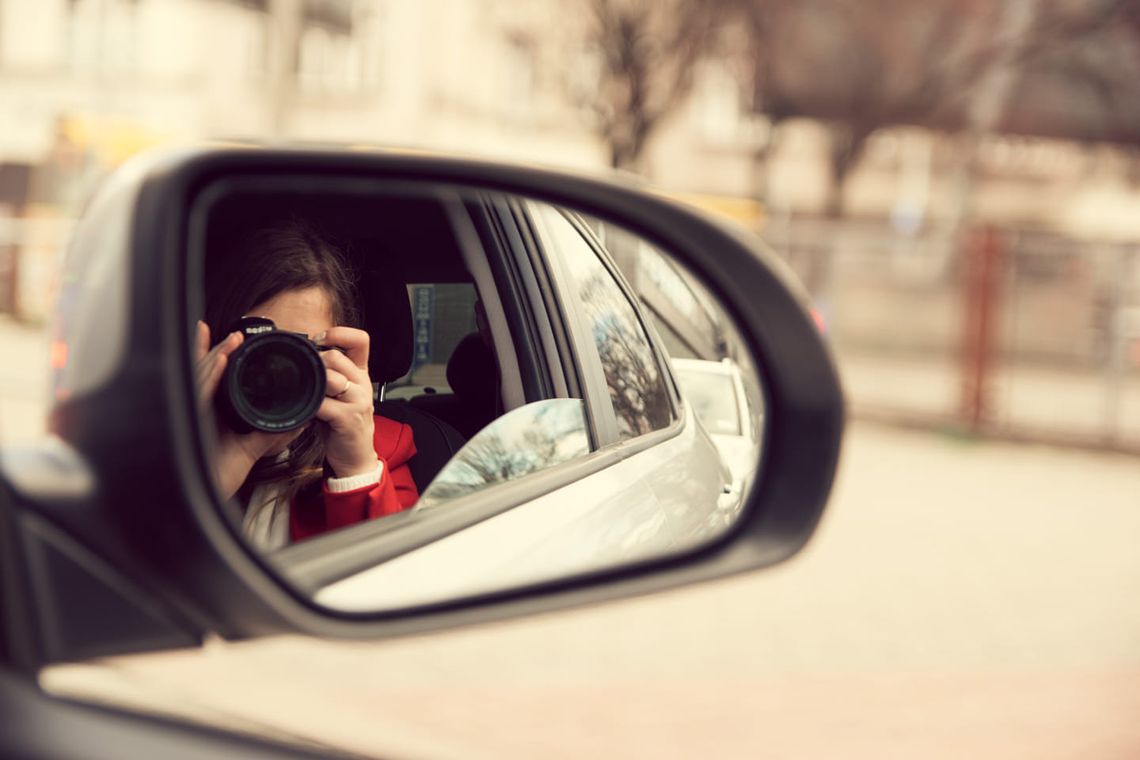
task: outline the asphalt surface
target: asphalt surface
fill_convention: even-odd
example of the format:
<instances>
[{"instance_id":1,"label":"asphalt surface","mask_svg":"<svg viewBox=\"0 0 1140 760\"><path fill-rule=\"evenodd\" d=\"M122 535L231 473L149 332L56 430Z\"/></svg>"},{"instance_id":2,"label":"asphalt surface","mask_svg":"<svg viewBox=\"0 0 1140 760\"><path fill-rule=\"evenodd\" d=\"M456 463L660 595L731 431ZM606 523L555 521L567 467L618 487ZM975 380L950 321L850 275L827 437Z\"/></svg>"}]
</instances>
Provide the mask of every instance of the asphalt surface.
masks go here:
<instances>
[{"instance_id":1,"label":"asphalt surface","mask_svg":"<svg viewBox=\"0 0 1140 760\"><path fill-rule=\"evenodd\" d=\"M236 644L212 642L204 649L127 657L49 669L41 679L49 690L388 757L529 758L533 757L1008 758L1134 758L1140 754L1140 491L1140 462L1123 456L960 439L856 423L851 426L832 503L817 535L800 556L779 568L643 598L433 635L371 643L332 642L290 637ZM2 420L40 404L4 363ZM0 338L7 356L18 346L7 331ZM7 427L6 439L31 435L26 429ZM20 356L38 351L30 339Z\"/></svg>"}]
</instances>

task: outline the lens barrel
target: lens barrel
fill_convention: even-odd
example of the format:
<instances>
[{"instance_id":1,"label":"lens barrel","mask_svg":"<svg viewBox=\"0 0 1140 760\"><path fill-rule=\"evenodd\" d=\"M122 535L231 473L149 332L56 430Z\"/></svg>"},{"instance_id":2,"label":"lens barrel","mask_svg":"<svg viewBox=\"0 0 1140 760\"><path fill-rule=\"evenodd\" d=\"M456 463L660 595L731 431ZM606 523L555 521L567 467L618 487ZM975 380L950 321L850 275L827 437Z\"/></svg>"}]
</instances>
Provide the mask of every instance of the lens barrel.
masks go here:
<instances>
[{"instance_id":1,"label":"lens barrel","mask_svg":"<svg viewBox=\"0 0 1140 760\"><path fill-rule=\"evenodd\" d=\"M326 369L316 348L306 337L276 330L247 333L242 343L230 356L218 392L218 405L228 425L236 432L285 432L302 426L314 416L323 400L326 388Z\"/></svg>"}]
</instances>

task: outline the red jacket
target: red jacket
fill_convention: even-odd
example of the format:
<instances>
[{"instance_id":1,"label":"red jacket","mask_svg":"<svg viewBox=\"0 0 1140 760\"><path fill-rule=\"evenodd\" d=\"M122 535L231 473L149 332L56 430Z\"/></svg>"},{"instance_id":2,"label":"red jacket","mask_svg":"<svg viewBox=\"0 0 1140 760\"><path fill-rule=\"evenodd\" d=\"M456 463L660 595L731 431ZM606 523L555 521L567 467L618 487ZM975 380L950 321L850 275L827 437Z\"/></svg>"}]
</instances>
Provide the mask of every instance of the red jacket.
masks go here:
<instances>
[{"instance_id":1,"label":"red jacket","mask_svg":"<svg viewBox=\"0 0 1140 760\"><path fill-rule=\"evenodd\" d=\"M310 488L297 496L290 508L291 537L294 542L332 530L401 511L415 504L419 495L407 463L416 452L411 426L380 416L375 416L374 448L383 466L380 482L347 492L333 493L324 486L319 490Z\"/></svg>"}]
</instances>

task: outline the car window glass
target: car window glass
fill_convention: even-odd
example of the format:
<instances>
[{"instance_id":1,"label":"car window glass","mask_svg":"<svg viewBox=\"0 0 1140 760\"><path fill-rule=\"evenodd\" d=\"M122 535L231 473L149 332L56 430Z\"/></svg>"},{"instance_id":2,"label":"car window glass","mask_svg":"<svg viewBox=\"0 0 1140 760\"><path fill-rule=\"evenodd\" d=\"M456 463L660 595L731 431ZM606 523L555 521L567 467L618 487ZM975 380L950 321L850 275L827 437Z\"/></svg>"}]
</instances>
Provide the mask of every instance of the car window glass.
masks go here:
<instances>
[{"instance_id":1,"label":"car window glass","mask_svg":"<svg viewBox=\"0 0 1140 760\"><path fill-rule=\"evenodd\" d=\"M496 419L480 431L460 449L436 476L417 502L416 510L429 509L490 486L515 480L587 454L590 450L584 405L580 399L551 399L527 404Z\"/></svg>"},{"instance_id":2,"label":"car window glass","mask_svg":"<svg viewBox=\"0 0 1140 760\"><path fill-rule=\"evenodd\" d=\"M557 254L561 256L571 277L574 293L589 323L589 329L601 362L621 439L629 439L669 426L674 418L665 379L653 353L652 344L631 303L584 237L560 211L548 206L536 206L542 214Z\"/></svg>"},{"instance_id":3,"label":"car window glass","mask_svg":"<svg viewBox=\"0 0 1140 760\"><path fill-rule=\"evenodd\" d=\"M413 283L406 286L413 317L413 360L408 372L402 377L386 384L385 399L412 398L423 395L448 394L452 392L447 376L448 363L461 341L468 336L479 334L475 312L476 292L471 283Z\"/></svg>"}]
</instances>

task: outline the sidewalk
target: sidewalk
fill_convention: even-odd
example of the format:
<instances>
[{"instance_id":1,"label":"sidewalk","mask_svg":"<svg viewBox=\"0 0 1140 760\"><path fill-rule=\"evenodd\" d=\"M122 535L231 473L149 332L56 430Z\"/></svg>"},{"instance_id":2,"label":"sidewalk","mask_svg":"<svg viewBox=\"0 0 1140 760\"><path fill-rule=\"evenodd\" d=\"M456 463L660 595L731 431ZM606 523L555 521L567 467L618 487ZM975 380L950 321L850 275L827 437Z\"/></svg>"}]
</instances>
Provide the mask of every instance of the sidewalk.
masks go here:
<instances>
[{"instance_id":1,"label":"sidewalk","mask_svg":"<svg viewBox=\"0 0 1140 760\"><path fill-rule=\"evenodd\" d=\"M1099 441L1114 437L1120 443L1140 449L1140 374L1134 371L1122 379L1114 407L1104 373L1092 370L1068 370L998 363L990 393L991 414L989 421L994 427L1022 433L1019 437L1032 439L1035 431L1044 439L1053 440L1068 437ZM836 356L853 416L878 416L885 411L902 418L951 420L958 414L961 392L960 370L953 358L911 358L844 352Z\"/></svg>"},{"instance_id":2,"label":"sidewalk","mask_svg":"<svg viewBox=\"0 0 1140 760\"><path fill-rule=\"evenodd\" d=\"M0 315L0 351L4 358L0 363L0 445L33 440L44 433L50 378L47 327L32 327L16 322L6 315Z\"/></svg>"}]
</instances>

